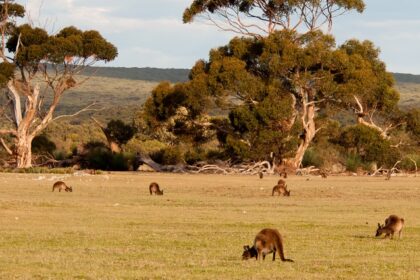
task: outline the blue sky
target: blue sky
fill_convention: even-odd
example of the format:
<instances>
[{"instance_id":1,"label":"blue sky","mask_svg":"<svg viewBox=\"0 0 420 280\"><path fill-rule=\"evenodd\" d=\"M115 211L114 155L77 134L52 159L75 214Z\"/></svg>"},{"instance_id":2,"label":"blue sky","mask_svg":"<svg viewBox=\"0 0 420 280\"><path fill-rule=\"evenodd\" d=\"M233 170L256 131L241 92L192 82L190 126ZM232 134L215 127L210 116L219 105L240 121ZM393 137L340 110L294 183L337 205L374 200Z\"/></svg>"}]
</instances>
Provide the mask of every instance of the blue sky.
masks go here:
<instances>
[{"instance_id":1,"label":"blue sky","mask_svg":"<svg viewBox=\"0 0 420 280\"><path fill-rule=\"evenodd\" d=\"M37 0L17 1L25 4L29 14L29 18L33 23L44 27L51 32L57 32L60 28L70 25L74 25L84 30L89 29L99 30L108 40L118 47L120 57L107 65L112 66L137 67L189 68L199 59L207 59L209 50L218 46L225 45L235 34L219 31L216 27L202 23L182 24L182 12L193 0ZM389 71L407 73L420 74L420 0L365 0L366 8L364 14L350 13L336 19L332 32L336 37L339 44L353 37L362 40L368 39L374 42L381 50L381 57L386 63Z\"/></svg>"}]
</instances>

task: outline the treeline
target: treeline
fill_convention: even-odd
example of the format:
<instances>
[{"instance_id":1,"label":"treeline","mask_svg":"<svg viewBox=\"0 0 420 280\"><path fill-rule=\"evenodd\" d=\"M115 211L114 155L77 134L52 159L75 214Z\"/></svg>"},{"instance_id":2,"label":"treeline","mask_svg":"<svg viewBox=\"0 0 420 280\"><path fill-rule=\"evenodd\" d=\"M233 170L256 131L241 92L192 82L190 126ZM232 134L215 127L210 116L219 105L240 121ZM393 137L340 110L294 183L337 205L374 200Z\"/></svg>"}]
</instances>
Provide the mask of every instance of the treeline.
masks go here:
<instances>
[{"instance_id":1,"label":"treeline","mask_svg":"<svg viewBox=\"0 0 420 280\"><path fill-rule=\"evenodd\" d=\"M102 77L117 78L135 80L140 80L158 82L162 81L179 82L184 82L188 80L190 69L185 69L169 68L165 69L161 68L146 67L142 68L132 67L134 68L120 67L89 67L85 69L84 73L89 75L93 74L96 76ZM420 75L409 74L403 73L392 73L397 83L413 83L420 84Z\"/></svg>"}]
</instances>

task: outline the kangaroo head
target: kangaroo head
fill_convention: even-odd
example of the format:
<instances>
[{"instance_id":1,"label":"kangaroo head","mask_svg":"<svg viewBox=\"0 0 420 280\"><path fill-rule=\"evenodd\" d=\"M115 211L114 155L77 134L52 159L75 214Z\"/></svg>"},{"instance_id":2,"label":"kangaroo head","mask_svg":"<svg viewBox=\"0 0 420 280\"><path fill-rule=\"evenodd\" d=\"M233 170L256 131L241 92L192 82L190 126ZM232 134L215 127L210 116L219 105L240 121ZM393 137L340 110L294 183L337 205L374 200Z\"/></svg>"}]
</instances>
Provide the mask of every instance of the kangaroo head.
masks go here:
<instances>
[{"instance_id":1,"label":"kangaroo head","mask_svg":"<svg viewBox=\"0 0 420 280\"><path fill-rule=\"evenodd\" d=\"M257 252L255 248L256 247L251 247L247 245L246 245L242 248L244 248L244 251L242 255L242 260L246 260L257 256Z\"/></svg>"},{"instance_id":2,"label":"kangaroo head","mask_svg":"<svg viewBox=\"0 0 420 280\"><path fill-rule=\"evenodd\" d=\"M385 225L380 225L380 223L378 223L378 226L375 237L377 237L381 235L382 234L382 230L384 226Z\"/></svg>"},{"instance_id":3,"label":"kangaroo head","mask_svg":"<svg viewBox=\"0 0 420 280\"><path fill-rule=\"evenodd\" d=\"M289 191L287 190L286 190L284 195L286 196L290 196L290 189Z\"/></svg>"},{"instance_id":4,"label":"kangaroo head","mask_svg":"<svg viewBox=\"0 0 420 280\"><path fill-rule=\"evenodd\" d=\"M70 186L66 186L65 191L68 192L72 192L72 187Z\"/></svg>"}]
</instances>

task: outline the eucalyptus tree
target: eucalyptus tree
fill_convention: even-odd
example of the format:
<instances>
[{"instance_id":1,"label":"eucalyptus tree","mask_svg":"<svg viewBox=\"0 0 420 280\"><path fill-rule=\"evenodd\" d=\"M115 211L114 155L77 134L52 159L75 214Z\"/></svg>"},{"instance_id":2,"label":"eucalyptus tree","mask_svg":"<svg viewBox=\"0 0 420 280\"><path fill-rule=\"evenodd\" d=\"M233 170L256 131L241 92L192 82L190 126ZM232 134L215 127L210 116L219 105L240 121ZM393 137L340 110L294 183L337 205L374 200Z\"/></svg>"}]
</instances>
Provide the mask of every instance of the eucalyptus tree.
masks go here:
<instances>
[{"instance_id":1,"label":"eucalyptus tree","mask_svg":"<svg viewBox=\"0 0 420 280\"><path fill-rule=\"evenodd\" d=\"M16 157L16 167L21 168L31 167L32 161L31 143L35 136L39 135L50 123L65 116L54 116L55 111L64 93L68 90L77 86L87 80L77 77L84 68L100 61L109 62L117 56L117 48L103 38L99 32L94 30L82 31L72 26L64 28L54 35L48 34L46 30L26 24L17 26L14 20L18 17L24 17L24 7L11 1L2 1L1 5L2 23L2 39L0 77L3 84L7 88L6 93L10 102L6 105L11 107L10 114L7 110L3 110L3 119L8 121L0 131L1 136L7 135L14 140L11 147L1 138L3 145L8 152ZM51 103L44 102L45 95L51 95ZM74 114L87 110L89 106Z\"/></svg>"},{"instance_id":2,"label":"eucalyptus tree","mask_svg":"<svg viewBox=\"0 0 420 280\"><path fill-rule=\"evenodd\" d=\"M236 129L236 134L244 135L237 125L240 117L248 119L247 123L259 123L279 132L289 131L288 140L293 139L296 128L301 127L300 141L292 156L286 159L285 163L297 168L301 163L303 156L319 129L316 122L318 111L323 109L340 108L355 111L359 123L381 130L381 127L374 122L372 116L373 112L395 110L398 94L393 88L393 80L386 71L385 64L378 59L378 51L371 42L348 41L340 47L336 46L333 36L322 34L322 28L327 25L330 31L334 17L352 10L362 12L365 6L363 0L200 0L196 0L184 12L183 19L185 23L193 22L198 16L208 20L221 29L246 36L233 39L229 45L211 52L207 67L210 76L217 72L218 79L210 79L208 87L235 97L242 102L230 115L230 121ZM261 110L261 105L269 103L266 98L276 104L289 114L284 120L279 114L277 123L283 123L282 129L275 125L267 125L256 112ZM247 140L254 138L257 131L254 126L245 142L250 147L254 145ZM232 67L241 68L227 74ZM226 82L225 77L230 77L232 81ZM281 102L287 96L288 102Z\"/></svg>"}]
</instances>

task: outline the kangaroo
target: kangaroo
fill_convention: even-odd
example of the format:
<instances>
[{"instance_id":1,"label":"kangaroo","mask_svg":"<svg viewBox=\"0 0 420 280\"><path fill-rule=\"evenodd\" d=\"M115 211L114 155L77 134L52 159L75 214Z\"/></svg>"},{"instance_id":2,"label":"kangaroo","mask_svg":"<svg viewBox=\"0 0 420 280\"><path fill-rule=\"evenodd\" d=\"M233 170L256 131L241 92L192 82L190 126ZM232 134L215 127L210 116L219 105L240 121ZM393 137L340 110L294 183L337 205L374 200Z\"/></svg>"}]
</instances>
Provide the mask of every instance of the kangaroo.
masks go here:
<instances>
[{"instance_id":1,"label":"kangaroo","mask_svg":"<svg viewBox=\"0 0 420 280\"><path fill-rule=\"evenodd\" d=\"M282 179L279 179L277 183L279 185L281 185L286 186L286 182Z\"/></svg>"},{"instance_id":2,"label":"kangaroo","mask_svg":"<svg viewBox=\"0 0 420 280\"><path fill-rule=\"evenodd\" d=\"M242 255L242 259L245 260L255 257L257 260L262 258L264 261L267 254L273 253L273 261L275 261L276 252L278 252L280 259L284 262L295 262L291 259L287 259L284 257L283 246L283 241L281 236L278 230L266 228L260 231L256 236L254 241L254 245L252 247L248 246L249 245L244 246L244 251Z\"/></svg>"},{"instance_id":3,"label":"kangaroo","mask_svg":"<svg viewBox=\"0 0 420 280\"><path fill-rule=\"evenodd\" d=\"M262 179L263 179L263 175L264 177L263 172L259 172L258 175L259 173L259 178Z\"/></svg>"},{"instance_id":4,"label":"kangaroo","mask_svg":"<svg viewBox=\"0 0 420 280\"><path fill-rule=\"evenodd\" d=\"M280 177L282 177L286 179L287 177L288 176L286 171L284 169L283 171L279 173Z\"/></svg>"},{"instance_id":5,"label":"kangaroo","mask_svg":"<svg viewBox=\"0 0 420 280\"><path fill-rule=\"evenodd\" d=\"M152 182L149 186L150 195L154 194L153 193L157 195L163 195L163 190L160 190L159 186L156 182Z\"/></svg>"},{"instance_id":6,"label":"kangaroo","mask_svg":"<svg viewBox=\"0 0 420 280\"><path fill-rule=\"evenodd\" d=\"M66 192L72 192L72 188L71 186L67 186L64 182L60 181L58 181L54 183L52 190L53 193L55 189L58 189L60 193L62 189L63 190Z\"/></svg>"},{"instance_id":7,"label":"kangaroo","mask_svg":"<svg viewBox=\"0 0 420 280\"><path fill-rule=\"evenodd\" d=\"M287 185L283 185L277 184L279 185L274 186L272 190L272 196L274 196L274 193L277 192L280 197L281 193L283 196L290 196L290 190L287 190Z\"/></svg>"},{"instance_id":8,"label":"kangaroo","mask_svg":"<svg viewBox=\"0 0 420 280\"><path fill-rule=\"evenodd\" d=\"M279 196L281 193L284 196L290 196L290 192L291 191L287 190L287 186L286 182L282 179L279 179L277 185L273 187L272 194L273 197L275 192L277 192Z\"/></svg>"},{"instance_id":9,"label":"kangaroo","mask_svg":"<svg viewBox=\"0 0 420 280\"><path fill-rule=\"evenodd\" d=\"M376 237L381 236L384 232L385 234L385 238L389 236L392 240L393 239L394 233L398 232L399 236L401 239L401 235L402 229L404 225L404 219L399 217L395 215L390 215L385 221L385 225L380 225L380 223L378 223L378 228L376 232Z\"/></svg>"}]
</instances>

